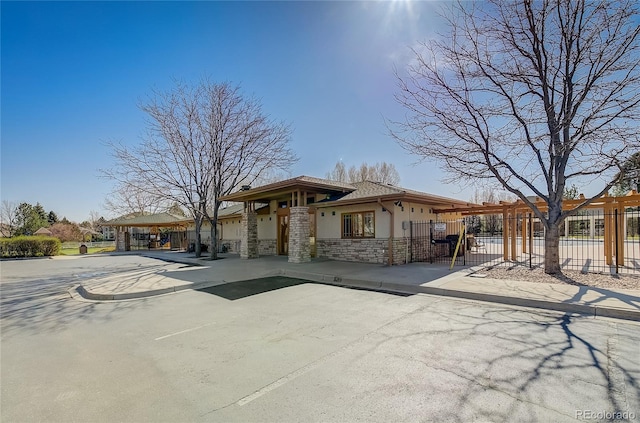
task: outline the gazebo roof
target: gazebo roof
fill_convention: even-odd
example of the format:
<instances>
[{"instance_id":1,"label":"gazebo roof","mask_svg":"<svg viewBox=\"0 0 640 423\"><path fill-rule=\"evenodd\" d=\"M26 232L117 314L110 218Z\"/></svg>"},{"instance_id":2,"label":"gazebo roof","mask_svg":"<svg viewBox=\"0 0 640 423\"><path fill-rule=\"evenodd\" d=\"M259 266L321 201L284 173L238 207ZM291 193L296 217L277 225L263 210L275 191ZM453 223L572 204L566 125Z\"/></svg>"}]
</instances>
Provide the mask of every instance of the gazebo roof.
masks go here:
<instances>
[{"instance_id":1,"label":"gazebo roof","mask_svg":"<svg viewBox=\"0 0 640 423\"><path fill-rule=\"evenodd\" d=\"M106 226L117 226L140 227L151 227L155 226L160 227L185 226L192 219L185 217L177 216L167 213L157 213L159 214L144 215L131 218L119 218L108 221L103 224Z\"/></svg>"}]
</instances>

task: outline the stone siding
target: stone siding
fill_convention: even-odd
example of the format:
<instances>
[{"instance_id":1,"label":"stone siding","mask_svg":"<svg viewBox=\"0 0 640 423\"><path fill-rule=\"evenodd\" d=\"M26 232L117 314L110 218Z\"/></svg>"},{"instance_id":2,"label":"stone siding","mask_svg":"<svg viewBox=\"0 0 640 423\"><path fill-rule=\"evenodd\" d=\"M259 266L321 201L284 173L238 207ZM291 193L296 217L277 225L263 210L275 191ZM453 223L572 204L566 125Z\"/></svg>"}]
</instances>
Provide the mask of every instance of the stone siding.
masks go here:
<instances>
[{"instance_id":1,"label":"stone siding","mask_svg":"<svg viewBox=\"0 0 640 423\"><path fill-rule=\"evenodd\" d=\"M257 214L254 212L247 212L242 214L241 225L241 236L240 255L242 259L258 258L257 220Z\"/></svg>"},{"instance_id":2,"label":"stone siding","mask_svg":"<svg viewBox=\"0 0 640 423\"><path fill-rule=\"evenodd\" d=\"M388 239L318 239L316 244L317 248L317 256L321 258L326 258L343 261L366 262L384 264L388 264L388 251L389 243ZM393 264L404 264L406 252L407 242L402 238L395 238L393 241Z\"/></svg>"},{"instance_id":3,"label":"stone siding","mask_svg":"<svg viewBox=\"0 0 640 423\"><path fill-rule=\"evenodd\" d=\"M310 221L308 212L309 208L304 206L290 207L289 226L289 245L288 249L289 262L296 263L309 262L311 259L310 232Z\"/></svg>"},{"instance_id":4,"label":"stone siding","mask_svg":"<svg viewBox=\"0 0 640 423\"><path fill-rule=\"evenodd\" d=\"M274 239L258 239L258 252L259 256L265 256L276 255L276 251L277 241ZM221 245L225 245L227 248L227 253L240 254L242 241L234 239L228 240L224 239L220 241Z\"/></svg>"},{"instance_id":5,"label":"stone siding","mask_svg":"<svg viewBox=\"0 0 640 423\"><path fill-rule=\"evenodd\" d=\"M228 240L223 239L219 242L223 245L227 247L227 251L228 253L232 253L239 254L241 250L241 240L234 239Z\"/></svg>"},{"instance_id":6,"label":"stone siding","mask_svg":"<svg viewBox=\"0 0 640 423\"><path fill-rule=\"evenodd\" d=\"M116 251L126 251L126 240L125 236L126 236L124 231L118 231L116 234Z\"/></svg>"},{"instance_id":7,"label":"stone siding","mask_svg":"<svg viewBox=\"0 0 640 423\"><path fill-rule=\"evenodd\" d=\"M258 251L260 256L268 256L277 255L277 239L259 239L258 242Z\"/></svg>"}]
</instances>

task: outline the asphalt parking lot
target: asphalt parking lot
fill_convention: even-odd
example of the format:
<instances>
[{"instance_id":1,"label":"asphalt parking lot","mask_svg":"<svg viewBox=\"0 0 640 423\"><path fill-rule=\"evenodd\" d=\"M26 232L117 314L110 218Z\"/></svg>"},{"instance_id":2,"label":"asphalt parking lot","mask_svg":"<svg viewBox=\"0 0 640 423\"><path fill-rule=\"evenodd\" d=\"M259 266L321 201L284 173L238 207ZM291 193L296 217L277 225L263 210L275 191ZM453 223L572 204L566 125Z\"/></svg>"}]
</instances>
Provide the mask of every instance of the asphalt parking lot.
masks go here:
<instances>
[{"instance_id":1,"label":"asphalt parking lot","mask_svg":"<svg viewBox=\"0 0 640 423\"><path fill-rule=\"evenodd\" d=\"M144 299L102 303L77 301L64 294L67 288L89 274L163 265L152 259L112 257L61 263L44 260L2 263L0 356L2 421L385 421L575 421L583 411L640 414L640 325L630 322L600 319L423 295L403 296L308 283L288 278L261 279Z\"/></svg>"}]
</instances>

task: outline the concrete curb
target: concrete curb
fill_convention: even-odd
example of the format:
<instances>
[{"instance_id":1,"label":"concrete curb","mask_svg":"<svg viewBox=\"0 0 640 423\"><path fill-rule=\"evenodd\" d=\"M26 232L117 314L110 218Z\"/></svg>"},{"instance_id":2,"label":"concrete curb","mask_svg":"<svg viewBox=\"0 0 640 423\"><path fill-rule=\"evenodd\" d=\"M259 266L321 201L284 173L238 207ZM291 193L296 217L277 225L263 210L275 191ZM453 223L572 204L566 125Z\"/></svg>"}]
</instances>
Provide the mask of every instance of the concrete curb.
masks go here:
<instances>
[{"instance_id":1,"label":"concrete curb","mask_svg":"<svg viewBox=\"0 0 640 423\"><path fill-rule=\"evenodd\" d=\"M88 291L82 284L70 290L74 291L84 299L95 301L115 301L137 299L162 295L173 293L186 290L194 290L206 288L217 285L227 283L226 281L215 281L211 282L204 282L184 284L166 288L128 293L114 294L101 294Z\"/></svg>"},{"instance_id":2,"label":"concrete curb","mask_svg":"<svg viewBox=\"0 0 640 423\"><path fill-rule=\"evenodd\" d=\"M640 321L640 311L621 309L610 307L601 307L584 304L567 303L523 298L456 290L434 287L377 281L369 281L337 277L332 275L308 273L304 272L280 269L280 271L272 272L274 276L280 275L338 286L367 289L378 291L408 294L424 294L457 298L510 305L588 315L595 317L608 317L627 320Z\"/></svg>"},{"instance_id":3,"label":"concrete curb","mask_svg":"<svg viewBox=\"0 0 640 423\"><path fill-rule=\"evenodd\" d=\"M411 285L391 282L362 280L327 274L307 272L283 268L265 273L262 277L277 276L286 276L329 285L411 295L424 294L457 298L502 304L581 314L596 317L606 317L636 321L640 321L640 310L630 310L611 307L602 307L584 304L579 304L505 296L501 295L455 290L432 286ZM100 294L87 291L85 287L80 285L74 290L83 298L95 301L112 301L136 299L173 293L189 289L196 290L222 284L228 282L222 281L201 282L193 284L189 283L161 289L119 294ZM163 258L161 260L195 266L200 265L184 260L167 260ZM158 257L148 256L146 257L158 259Z\"/></svg>"}]
</instances>

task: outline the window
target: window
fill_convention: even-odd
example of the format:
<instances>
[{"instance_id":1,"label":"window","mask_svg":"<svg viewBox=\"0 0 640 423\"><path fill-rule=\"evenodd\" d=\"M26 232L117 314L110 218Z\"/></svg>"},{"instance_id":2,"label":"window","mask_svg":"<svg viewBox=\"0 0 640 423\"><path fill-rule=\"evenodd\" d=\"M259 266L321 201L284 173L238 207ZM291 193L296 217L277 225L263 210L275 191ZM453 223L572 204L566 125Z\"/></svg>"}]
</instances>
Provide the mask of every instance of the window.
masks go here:
<instances>
[{"instance_id":1,"label":"window","mask_svg":"<svg viewBox=\"0 0 640 423\"><path fill-rule=\"evenodd\" d=\"M374 211L369 211L367 212L362 212L346 213L342 214L342 238L371 238L375 237L375 226Z\"/></svg>"}]
</instances>

